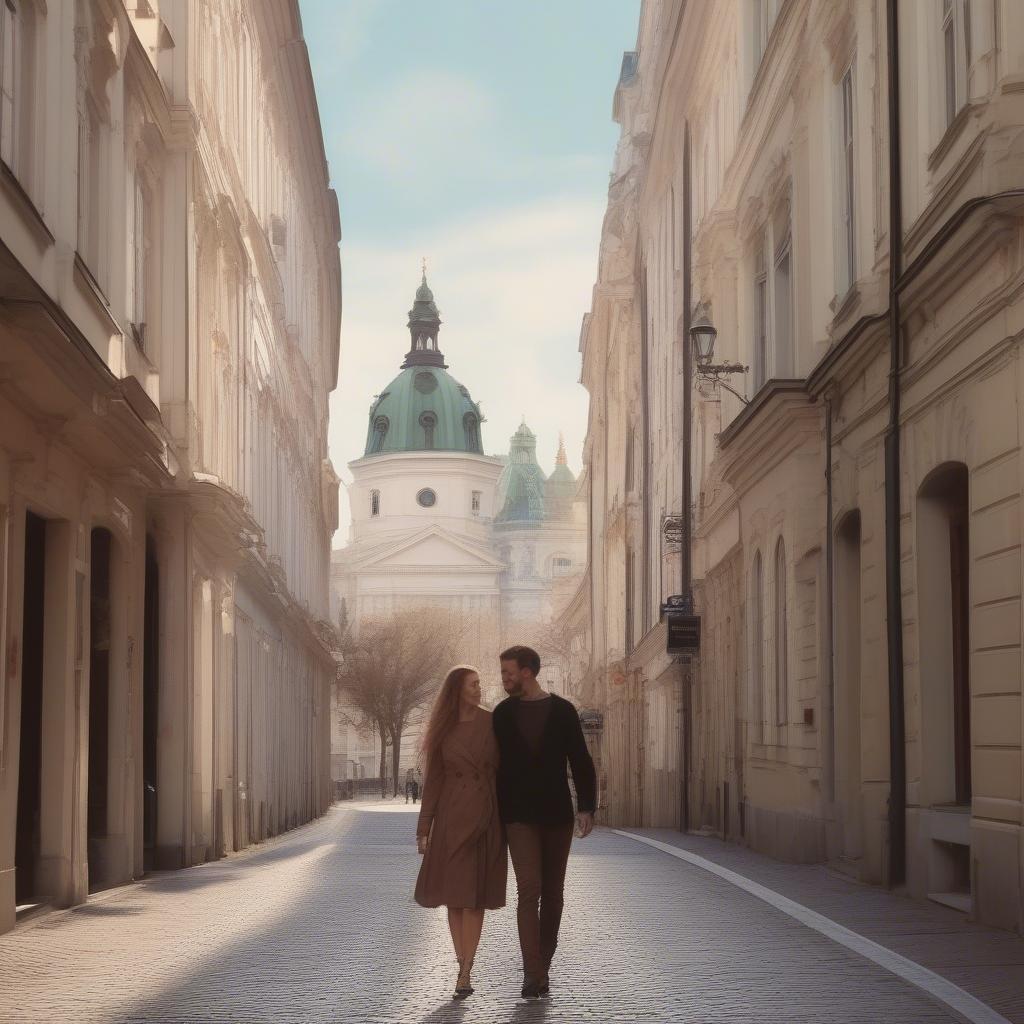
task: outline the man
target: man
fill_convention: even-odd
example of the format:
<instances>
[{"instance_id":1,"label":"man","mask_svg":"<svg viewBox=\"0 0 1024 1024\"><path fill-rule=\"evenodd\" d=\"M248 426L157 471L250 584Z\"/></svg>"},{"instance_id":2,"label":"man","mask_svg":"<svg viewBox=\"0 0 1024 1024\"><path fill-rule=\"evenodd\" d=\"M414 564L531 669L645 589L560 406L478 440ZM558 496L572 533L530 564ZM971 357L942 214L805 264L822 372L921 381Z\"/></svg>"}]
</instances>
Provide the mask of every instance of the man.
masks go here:
<instances>
[{"instance_id":1,"label":"man","mask_svg":"<svg viewBox=\"0 0 1024 1024\"><path fill-rule=\"evenodd\" d=\"M523 997L546 995L550 988L549 969L556 947L563 906L564 877L574 828L573 806L567 778L567 763L572 772L577 795L579 835L585 838L592 830L596 799L596 776L575 707L569 701L543 690L536 678L540 670L540 656L529 647L515 646L500 654L502 684L508 696L493 711L493 725L500 752L497 787L499 814L505 826L518 889L517 920L524 967Z\"/></svg>"}]
</instances>

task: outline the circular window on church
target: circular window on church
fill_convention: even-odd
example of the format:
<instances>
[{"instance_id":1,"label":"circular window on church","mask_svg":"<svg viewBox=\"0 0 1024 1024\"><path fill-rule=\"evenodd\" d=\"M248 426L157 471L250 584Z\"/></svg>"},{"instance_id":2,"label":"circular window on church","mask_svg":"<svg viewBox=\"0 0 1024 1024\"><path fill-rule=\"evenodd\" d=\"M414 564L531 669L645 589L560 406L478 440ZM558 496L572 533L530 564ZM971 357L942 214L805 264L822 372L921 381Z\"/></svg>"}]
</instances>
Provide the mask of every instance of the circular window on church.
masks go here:
<instances>
[{"instance_id":1,"label":"circular window on church","mask_svg":"<svg viewBox=\"0 0 1024 1024\"><path fill-rule=\"evenodd\" d=\"M437 498L436 494L431 488L424 488L417 493L417 501L420 506L426 508L431 508L436 504Z\"/></svg>"},{"instance_id":2,"label":"circular window on church","mask_svg":"<svg viewBox=\"0 0 1024 1024\"><path fill-rule=\"evenodd\" d=\"M415 375L414 382L414 386L417 391L424 394L432 393L437 388L438 384L436 377L428 371L421 371Z\"/></svg>"}]
</instances>

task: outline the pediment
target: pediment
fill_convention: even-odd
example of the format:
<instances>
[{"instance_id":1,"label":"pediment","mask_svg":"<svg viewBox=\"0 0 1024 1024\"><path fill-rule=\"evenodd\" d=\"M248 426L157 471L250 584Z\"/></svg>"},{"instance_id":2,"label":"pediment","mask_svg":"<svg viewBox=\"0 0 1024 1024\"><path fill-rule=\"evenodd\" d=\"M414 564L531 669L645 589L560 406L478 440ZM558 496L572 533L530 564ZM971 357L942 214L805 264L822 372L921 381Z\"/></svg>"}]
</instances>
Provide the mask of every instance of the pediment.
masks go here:
<instances>
[{"instance_id":1,"label":"pediment","mask_svg":"<svg viewBox=\"0 0 1024 1024\"><path fill-rule=\"evenodd\" d=\"M360 572L375 568L399 569L404 568L420 570L435 567L449 569L486 569L492 571L502 571L505 567L487 548L477 545L439 527L433 526L406 539L376 546L357 559Z\"/></svg>"}]
</instances>

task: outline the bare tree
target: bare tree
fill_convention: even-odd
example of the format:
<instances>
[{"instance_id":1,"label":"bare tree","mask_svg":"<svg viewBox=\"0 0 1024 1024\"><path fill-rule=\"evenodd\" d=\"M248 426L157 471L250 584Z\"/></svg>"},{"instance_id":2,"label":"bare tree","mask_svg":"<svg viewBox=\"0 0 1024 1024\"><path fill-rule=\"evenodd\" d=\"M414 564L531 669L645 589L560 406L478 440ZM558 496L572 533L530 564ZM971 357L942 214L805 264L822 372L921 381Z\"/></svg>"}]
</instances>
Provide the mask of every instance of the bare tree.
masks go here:
<instances>
[{"instance_id":1,"label":"bare tree","mask_svg":"<svg viewBox=\"0 0 1024 1024\"><path fill-rule=\"evenodd\" d=\"M466 634L465 621L448 610L429 606L403 608L391 615L369 619L361 623L358 632L348 630L342 642L342 658L337 680L340 702L349 708L351 720L361 729L374 731L381 741L380 777L384 796L388 746L392 754L393 793L397 795L402 736L433 698L447 671L457 659Z\"/></svg>"}]
</instances>

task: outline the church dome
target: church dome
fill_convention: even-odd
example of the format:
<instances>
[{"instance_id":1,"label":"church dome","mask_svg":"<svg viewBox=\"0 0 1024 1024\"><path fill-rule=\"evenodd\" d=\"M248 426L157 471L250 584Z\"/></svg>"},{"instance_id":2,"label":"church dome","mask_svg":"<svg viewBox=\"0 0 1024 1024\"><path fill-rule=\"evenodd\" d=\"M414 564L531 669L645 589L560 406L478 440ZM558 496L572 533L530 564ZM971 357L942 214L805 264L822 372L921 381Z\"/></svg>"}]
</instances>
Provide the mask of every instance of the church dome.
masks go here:
<instances>
[{"instance_id":1,"label":"church dome","mask_svg":"<svg viewBox=\"0 0 1024 1024\"><path fill-rule=\"evenodd\" d=\"M449 374L438 344L440 316L424 273L408 318L412 344L400 372L376 398L370 409L365 455L436 450L483 454L480 425L483 420L479 405L473 401L467 389Z\"/></svg>"},{"instance_id":2,"label":"church dome","mask_svg":"<svg viewBox=\"0 0 1024 1024\"><path fill-rule=\"evenodd\" d=\"M370 410L365 455L437 450L483 454L480 426L482 417L479 406L473 401L467 388L458 382L443 368L412 365L404 368L375 400Z\"/></svg>"},{"instance_id":3,"label":"church dome","mask_svg":"<svg viewBox=\"0 0 1024 1024\"><path fill-rule=\"evenodd\" d=\"M512 437L509 459L498 482L497 522L542 522L545 514L545 476L536 459L536 437L524 421Z\"/></svg>"}]
</instances>

